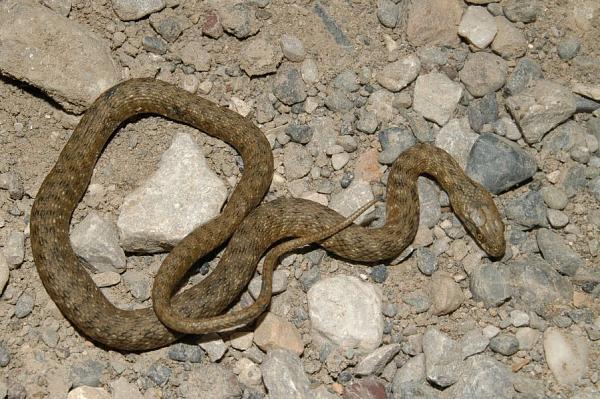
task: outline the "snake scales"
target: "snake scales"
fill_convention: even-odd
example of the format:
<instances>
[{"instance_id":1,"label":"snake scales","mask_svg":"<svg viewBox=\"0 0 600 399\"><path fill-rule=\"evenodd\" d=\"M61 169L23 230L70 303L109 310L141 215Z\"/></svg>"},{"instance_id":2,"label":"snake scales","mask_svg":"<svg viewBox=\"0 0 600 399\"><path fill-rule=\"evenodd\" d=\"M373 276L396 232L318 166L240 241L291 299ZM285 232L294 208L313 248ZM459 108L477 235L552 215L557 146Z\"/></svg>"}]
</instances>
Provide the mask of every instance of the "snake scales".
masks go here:
<instances>
[{"instance_id":1,"label":"snake scales","mask_svg":"<svg viewBox=\"0 0 600 399\"><path fill-rule=\"evenodd\" d=\"M209 331L215 324L210 317L222 314L239 295L251 278L260 258L273 244L285 238L315 236L344 222L345 218L334 211L315 202L299 199L280 199L258 206L269 187L273 171L273 161L269 144L260 130L248 119L167 83L150 79L133 79L114 86L99 97L84 115L39 189L31 212L31 242L36 267L47 292L65 316L86 336L109 347L124 350L144 350L164 346L178 339L184 331ZM70 223L73 212L88 186L95 164L109 138L118 127L133 116L140 114L155 114L190 125L229 144L238 151L244 162L243 175L220 215L192 232L173 249L161 266L153 287L153 305L170 325L177 325L179 333L164 326L153 309L123 310L110 303L95 284L72 249L69 236ZM319 243L326 249L345 259L373 262L395 257L413 240L418 224L419 206L415 179L424 173L435 178L449 196L453 209L482 248L492 256L501 256L505 247L502 221L489 192L466 176L454 160L444 151L426 144L419 144L404 152L393 165L389 175L387 190L387 221L384 227L373 229L353 225ZM221 245L229 238L229 243L214 271L198 284L172 297L181 278L195 261Z\"/></svg>"}]
</instances>

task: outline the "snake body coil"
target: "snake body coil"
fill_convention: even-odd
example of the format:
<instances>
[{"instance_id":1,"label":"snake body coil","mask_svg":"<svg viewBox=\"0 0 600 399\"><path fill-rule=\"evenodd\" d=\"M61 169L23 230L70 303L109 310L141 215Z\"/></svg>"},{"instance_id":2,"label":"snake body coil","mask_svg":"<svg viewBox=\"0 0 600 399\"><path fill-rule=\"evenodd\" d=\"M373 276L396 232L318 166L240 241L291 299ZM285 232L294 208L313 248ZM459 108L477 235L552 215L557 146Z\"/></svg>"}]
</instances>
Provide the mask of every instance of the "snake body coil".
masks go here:
<instances>
[{"instance_id":1,"label":"snake body coil","mask_svg":"<svg viewBox=\"0 0 600 399\"><path fill-rule=\"evenodd\" d=\"M258 206L270 184L273 171L273 161L269 144L260 130L248 119L167 83L149 79L133 79L117 85L101 95L82 118L38 192L31 212L31 241L35 264L46 290L65 316L86 336L109 347L124 350L143 350L166 346L182 335L164 326L152 308L136 310L122 310L110 303L95 284L72 249L69 236L70 220L90 181L94 166L106 143L120 124L137 114L155 114L190 125L229 144L238 151L245 163L242 178L231 195L221 215L196 229L177 245L165 259L155 280L153 295L154 306L165 322L183 332L212 331L218 324L204 318L222 314L249 282L260 258L273 244L285 238L312 236L343 222L344 216L315 202L298 199L280 199ZM466 176L453 159L444 151L426 144L419 144L404 152L393 165L389 175L387 193L387 222L383 228L371 229L353 225L320 243L325 248L345 259L374 262L394 258L413 240L418 225L419 205L415 179L423 173L433 176L448 193L454 210L478 243L493 257L504 253L504 225L489 193ZM213 272L198 284L171 298L180 280L195 261L232 237L219 263Z\"/></svg>"}]
</instances>

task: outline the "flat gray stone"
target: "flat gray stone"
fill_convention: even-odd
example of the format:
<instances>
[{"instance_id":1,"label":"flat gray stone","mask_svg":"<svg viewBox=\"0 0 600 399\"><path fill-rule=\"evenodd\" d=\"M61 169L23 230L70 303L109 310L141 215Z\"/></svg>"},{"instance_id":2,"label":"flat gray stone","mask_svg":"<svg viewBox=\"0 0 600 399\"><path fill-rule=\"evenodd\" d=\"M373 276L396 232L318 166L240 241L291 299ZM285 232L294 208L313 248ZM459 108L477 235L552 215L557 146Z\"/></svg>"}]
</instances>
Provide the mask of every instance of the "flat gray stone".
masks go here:
<instances>
[{"instance_id":1,"label":"flat gray stone","mask_svg":"<svg viewBox=\"0 0 600 399\"><path fill-rule=\"evenodd\" d=\"M499 194L531 178L537 170L537 164L535 158L527 153L518 145L497 135L496 134L482 134L475 142L470 152L467 164L466 171L467 175L481 184L494 194Z\"/></svg>"},{"instance_id":2,"label":"flat gray stone","mask_svg":"<svg viewBox=\"0 0 600 399\"><path fill-rule=\"evenodd\" d=\"M165 0L112 0L112 5L115 12L120 19L124 21L130 21L140 19L154 12L162 10L166 6Z\"/></svg>"},{"instance_id":3,"label":"flat gray stone","mask_svg":"<svg viewBox=\"0 0 600 399\"><path fill-rule=\"evenodd\" d=\"M121 244L125 250L133 252L159 252L171 248L195 228L218 215L227 195L226 186L214 172L209 168L201 150L190 135L181 133L174 137L172 145L162 156L157 170L152 176L125 198L117 223L120 233Z\"/></svg>"},{"instance_id":4,"label":"flat gray stone","mask_svg":"<svg viewBox=\"0 0 600 399\"><path fill-rule=\"evenodd\" d=\"M281 349L273 349L268 352L266 357L261 365L261 369L263 376L263 380L271 399L311 399L314 397L310 387L310 382L303 369L302 362L298 356L291 352Z\"/></svg>"},{"instance_id":5,"label":"flat gray stone","mask_svg":"<svg viewBox=\"0 0 600 399\"><path fill-rule=\"evenodd\" d=\"M445 392L447 398L466 398L489 399L512 399L515 394L509 370L501 363L486 355L476 355L467 360L458 381Z\"/></svg>"},{"instance_id":6,"label":"flat gray stone","mask_svg":"<svg viewBox=\"0 0 600 399\"><path fill-rule=\"evenodd\" d=\"M470 289L474 299L477 301L482 301L486 307L491 307L498 306L504 302L512 296L512 289L510 283L510 276L506 267L500 263L491 263L475 268L471 276L470 285Z\"/></svg>"},{"instance_id":7,"label":"flat gray stone","mask_svg":"<svg viewBox=\"0 0 600 399\"><path fill-rule=\"evenodd\" d=\"M560 273L569 276L574 276L578 269L585 264L584 260L568 245L563 241L559 235L548 229L539 229L536 234L538 246L545 260L555 268Z\"/></svg>"},{"instance_id":8,"label":"flat gray stone","mask_svg":"<svg viewBox=\"0 0 600 399\"><path fill-rule=\"evenodd\" d=\"M448 314L458 309L465 299L461 287L456 283L451 275L443 271L439 271L434 273L431 280L431 284L429 288L429 294L431 301L431 310L433 314L438 316Z\"/></svg>"},{"instance_id":9,"label":"flat gray stone","mask_svg":"<svg viewBox=\"0 0 600 399\"><path fill-rule=\"evenodd\" d=\"M522 91L536 80L543 79L543 73L539 64L531 58L523 57L518 62L508 79L505 88L506 93L510 95L515 95Z\"/></svg>"},{"instance_id":10,"label":"flat gray stone","mask_svg":"<svg viewBox=\"0 0 600 399\"><path fill-rule=\"evenodd\" d=\"M445 334L430 326L423 335L423 352L425 356L425 363L427 380L440 387L447 387L455 383L460 377L462 365L462 353L460 348L456 341L455 341Z\"/></svg>"},{"instance_id":11,"label":"flat gray stone","mask_svg":"<svg viewBox=\"0 0 600 399\"><path fill-rule=\"evenodd\" d=\"M308 174L312 168L313 160L311 155L305 146L296 143L290 142L284 148L283 164L285 169L285 174L288 180L290 181L302 178Z\"/></svg>"},{"instance_id":12,"label":"flat gray stone","mask_svg":"<svg viewBox=\"0 0 600 399\"><path fill-rule=\"evenodd\" d=\"M588 360L589 344L583 336L577 336L573 334L562 333L557 327L551 327L544 332L543 339L543 344L546 363L559 383L563 385L571 385L575 384L585 375L588 368Z\"/></svg>"},{"instance_id":13,"label":"flat gray stone","mask_svg":"<svg viewBox=\"0 0 600 399\"><path fill-rule=\"evenodd\" d=\"M97 212L92 211L78 224L71 230L71 241L73 248L77 255L85 260L95 273L112 272L118 272L123 271L126 267L126 258L125 253L119 245L119 240L117 228L113 223L100 216Z\"/></svg>"},{"instance_id":14,"label":"flat gray stone","mask_svg":"<svg viewBox=\"0 0 600 399\"><path fill-rule=\"evenodd\" d=\"M354 369L354 374L361 376L374 375L380 374L393 357L399 352L401 348L400 344L389 344L379 348L362 359Z\"/></svg>"},{"instance_id":15,"label":"flat gray stone","mask_svg":"<svg viewBox=\"0 0 600 399\"><path fill-rule=\"evenodd\" d=\"M438 133L435 139L435 145L449 153L458 163L464 170L466 168L470 153L474 144L479 137L470 127L467 118L463 118L459 119L451 119Z\"/></svg>"},{"instance_id":16,"label":"flat gray stone","mask_svg":"<svg viewBox=\"0 0 600 399\"><path fill-rule=\"evenodd\" d=\"M462 95L463 90L461 85L449 79L445 74L435 72L426 75L422 75L417 78L414 93L413 108L424 117L442 126L451 118Z\"/></svg>"},{"instance_id":17,"label":"flat gray stone","mask_svg":"<svg viewBox=\"0 0 600 399\"><path fill-rule=\"evenodd\" d=\"M67 110L74 112L82 112L103 92L118 82L121 77L120 71L112 58L109 45L86 28L40 5L29 4L18 0L8 0L0 3L0 73L35 86L47 94Z\"/></svg>"},{"instance_id":18,"label":"flat gray stone","mask_svg":"<svg viewBox=\"0 0 600 399\"><path fill-rule=\"evenodd\" d=\"M545 134L562 122L568 119L576 110L575 98L572 92L568 89L551 81L543 80L537 80L533 86L520 92L519 94L509 97L506 101L509 110L517 122L523 133L525 141L530 144L539 142Z\"/></svg>"},{"instance_id":19,"label":"flat gray stone","mask_svg":"<svg viewBox=\"0 0 600 399\"><path fill-rule=\"evenodd\" d=\"M507 218L512 220L526 228L531 228L539 226L546 227L548 226L547 215L547 210L541 195L539 191L532 191L528 193L510 200L505 208L505 214Z\"/></svg>"},{"instance_id":20,"label":"flat gray stone","mask_svg":"<svg viewBox=\"0 0 600 399\"><path fill-rule=\"evenodd\" d=\"M25 251L25 236L22 231L14 230L10 229L7 233L6 238L3 249L2 249L4 258L11 268L16 268L21 265L24 261Z\"/></svg>"},{"instance_id":21,"label":"flat gray stone","mask_svg":"<svg viewBox=\"0 0 600 399\"><path fill-rule=\"evenodd\" d=\"M506 61L492 53L483 52L471 53L459 74L461 80L465 85L468 91L475 97L481 97L485 95L496 91L503 87L506 81L508 71L508 67Z\"/></svg>"},{"instance_id":22,"label":"flat gray stone","mask_svg":"<svg viewBox=\"0 0 600 399\"><path fill-rule=\"evenodd\" d=\"M435 46L434 45L454 47L458 45L459 41L457 30L463 11L459 2L455 0L422 0L411 2L408 11L408 19L406 29L407 38L413 46L418 47L425 45Z\"/></svg>"}]
</instances>

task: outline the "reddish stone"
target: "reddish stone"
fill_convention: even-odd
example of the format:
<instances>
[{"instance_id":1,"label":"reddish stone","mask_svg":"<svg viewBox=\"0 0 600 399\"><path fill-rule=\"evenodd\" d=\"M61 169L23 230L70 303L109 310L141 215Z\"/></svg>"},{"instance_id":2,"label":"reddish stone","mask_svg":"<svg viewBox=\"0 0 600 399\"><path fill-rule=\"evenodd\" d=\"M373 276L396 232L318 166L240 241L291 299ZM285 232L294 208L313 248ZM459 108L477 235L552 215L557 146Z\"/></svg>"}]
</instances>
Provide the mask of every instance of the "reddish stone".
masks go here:
<instances>
[{"instance_id":1,"label":"reddish stone","mask_svg":"<svg viewBox=\"0 0 600 399\"><path fill-rule=\"evenodd\" d=\"M346 387L342 397L345 399L387 399L387 396L384 385L375 377L371 376L360 380Z\"/></svg>"},{"instance_id":2,"label":"reddish stone","mask_svg":"<svg viewBox=\"0 0 600 399\"><path fill-rule=\"evenodd\" d=\"M220 18L217 13L213 10L211 10L205 15L202 26L202 32L203 34L212 38L217 39L222 36L224 32L220 20Z\"/></svg>"}]
</instances>

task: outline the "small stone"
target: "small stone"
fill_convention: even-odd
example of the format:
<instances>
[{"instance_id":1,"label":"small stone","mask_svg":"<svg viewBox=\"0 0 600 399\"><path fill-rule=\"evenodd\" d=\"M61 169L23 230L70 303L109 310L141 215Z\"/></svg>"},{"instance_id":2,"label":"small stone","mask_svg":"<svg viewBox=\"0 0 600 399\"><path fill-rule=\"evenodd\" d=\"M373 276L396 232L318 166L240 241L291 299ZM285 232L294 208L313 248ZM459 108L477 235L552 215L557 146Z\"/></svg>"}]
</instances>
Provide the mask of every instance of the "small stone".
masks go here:
<instances>
[{"instance_id":1,"label":"small stone","mask_svg":"<svg viewBox=\"0 0 600 399\"><path fill-rule=\"evenodd\" d=\"M312 168L313 164L313 160L308 150L302 145L294 143L288 143L284 148L284 160L283 162L286 176L290 181L302 178L308 174Z\"/></svg>"},{"instance_id":2,"label":"small stone","mask_svg":"<svg viewBox=\"0 0 600 399\"><path fill-rule=\"evenodd\" d=\"M446 398L483 398L510 399L517 397L513 387L512 376L509 370L501 363L486 355L483 354L470 357L465 363L461 374L456 383L444 392Z\"/></svg>"},{"instance_id":3,"label":"small stone","mask_svg":"<svg viewBox=\"0 0 600 399\"><path fill-rule=\"evenodd\" d=\"M167 43L162 39L158 37L154 36L144 36L142 40L142 45L145 50L154 54L163 55L167 52L168 48Z\"/></svg>"},{"instance_id":4,"label":"small stone","mask_svg":"<svg viewBox=\"0 0 600 399\"><path fill-rule=\"evenodd\" d=\"M465 299L460 286L454 281L453 277L445 272L439 271L433 274L429 291L429 295L431 299L431 310L434 315L439 316L448 314L458 309Z\"/></svg>"},{"instance_id":5,"label":"small stone","mask_svg":"<svg viewBox=\"0 0 600 399\"><path fill-rule=\"evenodd\" d=\"M143 302L150 298L151 292L151 287L150 282L147 276L141 272L136 270L130 269L125 272L122 276L123 280L130 292L133 297L139 302Z\"/></svg>"},{"instance_id":6,"label":"small stone","mask_svg":"<svg viewBox=\"0 0 600 399\"><path fill-rule=\"evenodd\" d=\"M431 46L436 45L454 47L459 44L459 39L457 35L457 30L463 11L459 3L452 0L422 0L410 4L408 12L408 18L406 30L407 37L410 43L416 47L427 45Z\"/></svg>"},{"instance_id":7,"label":"small stone","mask_svg":"<svg viewBox=\"0 0 600 399\"><path fill-rule=\"evenodd\" d=\"M379 123L375 114L367 111L364 111L360 113L358 121L356 123L356 129L367 134L371 134L375 132L377 128Z\"/></svg>"},{"instance_id":8,"label":"small stone","mask_svg":"<svg viewBox=\"0 0 600 399\"><path fill-rule=\"evenodd\" d=\"M249 359L245 358L241 358L235 366L236 374L238 374L241 383L247 386L259 386L262 382L262 373L258 365L253 362Z\"/></svg>"},{"instance_id":9,"label":"small stone","mask_svg":"<svg viewBox=\"0 0 600 399\"><path fill-rule=\"evenodd\" d=\"M316 83L319 79L318 67L314 59L308 58L303 61L301 65L301 73L303 80L307 83Z\"/></svg>"},{"instance_id":10,"label":"small stone","mask_svg":"<svg viewBox=\"0 0 600 399\"><path fill-rule=\"evenodd\" d=\"M291 352L297 355L301 355L304 350L304 344L298 331L294 325L286 320L270 312L261 318L257 328L254 333L254 341L258 347L265 351L269 351L275 348L281 348Z\"/></svg>"},{"instance_id":11,"label":"small stone","mask_svg":"<svg viewBox=\"0 0 600 399\"><path fill-rule=\"evenodd\" d=\"M436 272L438 268L438 264L437 257L432 253L430 249L426 248L418 248L415 255L416 256L417 266L421 272L425 275L430 276Z\"/></svg>"},{"instance_id":12,"label":"small stone","mask_svg":"<svg viewBox=\"0 0 600 399\"><path fill-rule=\"evenodd\" d=\"M235 332L231 334L229 342L232 347L241 351L245 351L251 348L254 336L254 332L248 331L250 332Z\"/></svg>"},{"instance_id":13,"label":"small stone","mask_svg":"<svg viewBox=\"0 0 600 399\"><path fill-rule=\"evenodd\" d=\"M72 386L75 387L83 386L96 387L100 386L100 380L106 367L105 363L95 360L91 359L79 362L72 365L70 371L70 378Z\"/></svg>"},{"instance_id":14,"label":"small stone","mask_svg":"<svg viewBox=\"0 0 600 399\"><path fill-rule=\"evenodd\" d=\"M427 380L441 387L447 387L453 384L459 379L461 370L462 353L460 348L456 342L446 335L433 327L428 328L423 336L423 352L425 355L425 364Z\"/></svg>"},{"instance_id":15,"label":"small stone","mask_svg":"<svg viewBox=\"0 0 600 399\"><path fill-rule=\"evenodd\" d=\"M546 227L548 225L547 220L547 211L540 194L539 191L533 191L509 201L505 209L505 213L508 218L527 228L532 228L538 226Z\"/></svg>"},{"instance_id":16,"label":"small stone","mask_svg":"<svg viewBox=\"0 0 600 399\"><path fill-rule=\"evenodd\" d=\"M578 268L584 265L584 260L569 246L563 242L559 235L547 229L539 229L536 235L538 246L545 260L555 268L560 273L570 276L574 276Z\"/></svg>"},{"instance_id":17,"label":"small stone","mask_svg":"<svg viewBox=\"0 0 600 399\"><path fill-rule=\"evenodd\" d=\"M560 188L551 186L542 188L541 193L542 197L549 208L557 210L561 210L565 208L568 203L568 198L565 192Z\"/></svg>"},{"instance_id":18,"label":"small stone","mask_svg":"<svg viewBox=\"0 0 600 399\"><path fill-rule=\"evenodd\" d=\"M204 356L204 352L201 348L197 346L184 343L177 343L170 346L168 352L168 357L173 360L183 362L200 363Z\"/></svg>"},{"instance_id":19,"label":"small stone","mask_svg":"<svg viewBox=\"0 0 600 399\"><path fill-rule=\"evenodd\" d=\"M529 323L529 316L527 313L520 310L514 310L510 312L511 321L513 326L518 327L527 326Z\"/></svg>"},{"instance_id":20,"label":"small stone","mask_svg":"<svg viewBox=\"0 0 600 399\"><path fill-rule=\"evenodd\" d=\"M574 37L564 39L558 43L557 47L557 51L560 58L564 60L570 60L576 56L580 50L581 44L578 38Z\"/></svg>"},{"instance_id":21,"label":"small stone","mask_svg":"<svg viewBox=\"0 0 600 399\"><path fill-rule=\"evenodd\" d=\"M460 345L462 348L462 358L465 359L482 352L489 346L490 338L484 334L480 329L476 329L468 331L460 340Z\"/></svg>"},{"instance_id":22,"label":"small stone","mask_svg":"<svg viewBox=\"0 0 600 399\"><path fill-rule=\"evenodd\" d=\"M415 55L410 55L385 66L381 72L377 74L377 80L380 85L393 92L396 92L401 90L407 86L417 78L421 65L419 58Z\"/></svg>"},{"instance_id":23,"label":"small stone","mask_svg":"<svg viewBox=\"0 0 600 399\"><path fill-rule=\"evenodd\" d=\"M543 343L545 358L549 368L558 382L563 385L569 385L576 384L585 374L587 369L588 355L589 348L587 343L584 338L569 334L563 334L558 328L550 327L544 332Z\"/></svg>"},{"instance_id":24,"label":"small stone","mask_svg":"<svg viewBox=\"0 0 600 399\"><path fill-rule=\"evenodd\" d=\"M21 177L15 172L10 171L5 173L0 173L0 189L8 190L10 198L14 200L21 200L23 197L25 192L23 183Z\"/></svg>"},{"instance_id":25,"label":"small stone","mask_svg":"<svg viewBox=\"0 0 600 399\"><path fill-rule=\"evenodd\" d=\"M101 288L113 286L121 282L121 277L119 273L108 271L109 272L104 272L92 275L92 278L97 286Z\"/></svg>"},{"instance_id":26,"label":"small stone","mask_svg":"<svg viewBox=\"0 0 600 399\"><path fill-rule=\"evenodd\" d=\"M101 388L97 388L86 386L80 386L70 391L67 396L67 399L111 399L112 396L105 390Z\"/></svg>"},{"instance_id":27,"label":"small stone","mask_svg":"<svg viewBox=\"0 0 600 399\"><path fill-rule=\"evenodd\" d=\"M8 263L4 255L0 251L0 298L8 282L10 276L10 272Z\"/></svg>"},{"instance_id":28,"label":"small stone","mask_svg":"<svg viewBox=\"0 0 600 399\"><path fill-rule=\"evenodd\" d=\"M241 3L229 2L231 3L226 3L218 10L221 24L225 31L233 35L239 39L244 39L257 33L260 28L259 24L250 5L245 3Z\"/></svg>"},{"instance_id":29,"label":"small stone","mask_svg":"<svg viewBox=\"0 0 600 399\"><path fill-rule=\"evenodd\" d=\"M523 56L527 51L528 43L523 32L502 15L500 15L495 18L498 31L491 45L493 51L506 59L517 59Z\"/></svg>"},{"instance_id":30,"label":"small stone","mask_svg":"<svg viewBox=\"0 0 600 399\"><path fill-rule=\"evenodd\" d=\"M23 232L14 230L9 230L4 244L3 253L4 258L11 268L15 268L19 266L23 263L25 254L25 237Z\"/></svg>"},{"instance_id":31,"label":"small stone","mask_svg":"<svg viewBox=\"0 0 600 399\"><path fill-rule=\"evenodd\" d=\"M217 362L223 357L227 350L227 346L217 333L210 333L202 336L199 345L206 353L209 357L212 362Z\"/></svg>"},{"instance_id":32,"label":"small stone","mask_svg":"<svg viewBox=\"0 0 600 399\"><path fill-rule=\"evenodd\" d=\"M308 307L313 330L317 333L343 348L355 348L363 352L369 352L378 347L381 342L383 333L383 318L381 314L381 293L375 286L363 282L358 278L346 276L340 276L321 280L313 285L308 292ZM338 313L340 308L345 309L343 313Z\"/></svg>"},{"instance_id":33,"label":"small stone","mask_svg":"<svg viewBox=\"0 0 600 399\"><path fill-rule=\"evenodd\" d=\"M361 379L356 382L349 385L345 388L342 397L344 399L386 399L387 397L385 385L375 377L371 376L366 378Z\"/></svg>"},{"instance_id":34,"label":"small stone","mask_svg":"<svg viewBox=\"0 0 600 399\"><path fill-rule=\"evenodd\" d=\"M377 349L359 362L354 371L355 375L359 376L376 375L380 374L393 357L400 351L400 344L390 344Z\"/></svg>"},{"instance_id":35,"label":"small stone","mask_svg":"<svg viewBox=\"0 0 600 399\"><path fill-rule=\"evenodd\" d=\"M0 342L0 367L4 368L5 367L10 363L11 358L10 353L6 347L2 344Z\"/></svg>"},{"instance_id":36,"label":"small stone","mask_svg":"<svg viewBox=\"0 0 600 399\"><path fill-rule=\"evenodd\" d=\"M506 356L510 356L517 352L519 348L519 343L516 337L512 335L504 334L499 334L491 339L489 345L490 349L496 352Z\"/></svg>"},{"instance_id":37,"label":"small stone","mask_svg":"<svg viewBox=\"0 0 600 399\"><path fill-rule=\"evenodd\" d=\"M261 366L264 383L269 393L269 397L274 399L281 398L289 398L308 399L314 397L310 389L310 382L304 372L301 361L296 354L282 349L273 349L268 352Z\"/></svg>"},{"instance_id":38,"label":"small stone","mask_svg":"<svg viewBox=\"0 0 600 399\"><path fill-rule=\"evenodd\" d=\"M119 377L118 379L110 383L111 390L113 395L112 398L117 399L125 399L123 398L132 399L144 399L137 386L133 383L128 382L124 377Z\"/></svg>"},{"instance_id":39,"label":"small stone","mask_svg":"<svg viewBox=\"0 0 600 399\"><path fill-rule=\"evenodd\" d=\"M548 221L552 227L557 228L562 228L568 225L569 221L568 215L560 210L548 209L547 213Z\"/></svg>"},{"instance_id":40,"label":"small stone","mask_svg":"<svg viewBox=\"0 0 600 399\"><path fill-rule=\"evenodd\" d=\"M461 85L449 79L445 74L439 73L431 73L426 75L422 75L417 78L414 93L413 108L427 119L435 122L440 125L444 125L451 118L462 95L462 89Z\"/></svg>"},{"instance_id":41,"label":"small stone","mask_svg":"<svg viewBox=\"0 0 600 399\"><path fill-rule=\"evenodd\" d=\"M507 270L499 263L493 263L484 265L474 270L471 276L470 290L475 300L482 302L488 307L498 306L511 297L512 291Z\"/></svg>"},{"instance_id":42,"label":"small stone","mask_svg":"<svg viewBox=\"0 0 600 399\"><path fill-rule=\"evenodd\" d=\"M199 41L192 40L187 42L178 52L178 54L184 64L193 66L196 71L201 72L208 72L211 68L211 56L206 50L204 45Z\"/></svg>"},{"instance_id":43,"label":"small stone","mask_svg":"<svg viewBox=\"0 0 600 399\"><path fill-rule=\"evenodd\" d=\"M498 116L498 108L495 93L490 93L481 98L473 100L469 104L467 112L470 126L475 131L481 133L484 125L492 123L496 121Z\"/></svg>"},{"instance_id":44,"label":"small stone","mask_svg":"<svg viewBox=\"0 0 600 399\"><path fill-rule=\"evenodd\" d=\"M293 35L284 34L281 38L281 47L284 55L289 61L296 62L300 62L304 60L305 56L305 51L304 46L300 39Z\"/></svg>"},{"instance_id":45,"label":"small stone","mask_svg":"<svg viewBox=\"0 0 600 399\"><path fill-rule=\"evenodd\" d=\"M20 295L15 305L14 312L15 317L19 318L19 319L27 317L32 311L35 303L35 299L30 295L24 293L24 294Z\"/></svg>"},{"instance_id":46,"label":"small stone","mask_svg":"<svg viewBox=\"0 0 600 399\"><path fill-rule=\"evenodd\" d=\"M78 224L72 229L71 236L71 241L73 248L77 255L85 260L95 273L110 272L116 272L125 270L126 264L126 258L125 253L119 244L118 237L119 237L117 229L113 222L109 221L102 217L96 212L92 211Z\"/></svg>"},{"instance_id":47,"label":"small stone","mask_svg":"<svg viewBox=\"0 0 600 399\"><path fill-rule=\"evenodd\" d=\"M173 42L180 36L183 31L184 27L184 22L178 16L174 15L170 15L152 14L149 19L152 28L164 39L168 42Z\"/></svg>"},{"instance_id":48,"label":"small stone","mask_svg":"<svg viewBox=\"0 0 600 399\"><path fill-rule=\"evenodd\" d=\"M47 7L51 9L66 18L69 14L72 6L71 0L43 0L43 4Z\"/></svg>"},{"instance_id":49,"label":"small stone","mask_svg":"<svg viewBox=\"0 0 600 399\"><path fill-rule=\"evenodd\" d=\"M464 37L471 43L481 49L486 48L493 40L497 32L496 22L493 16L483 7L473 6L469 6L463 15L458 30L458 34L463 37Z\"/></svg>"},{"instance_id":50,"label":"small stone","mask_svg":"<svg viewBox=\"0 0 600 399\"><path fill-rule=\"evenodd\" d=\"M493 93L503 87L506 81L508 67L505 61L501 58L493 54L484 52L479 52L470 55L465 63L463 68L459 74L461 80L465 85L468 91L475 97L481 97L489 93Z\"/></svg>"},{"instance_id":51,"label":"small stone","mask_svg":"<svg viewBox=\"0 0 600 399\"><path fill-rule=\"evenodd\" d=\"M470 152L466 170L467 175L495 194L503 192L524 181L533 177L537 170L537 164L535 158L527 153L517 144L493 134L482 134L475 142Z\"/></svg>"},{"instance_id":52,"label":"small stone","mask_svg":"<svg viewBox=\"0 0 600 399\"><path fill-rule=\"evenodd\" d=\"M397 4L390 0L378 0L377 5L377 16L379 20L382 25L388 28L394 28L397 23L399 15L399 8Z\"/></svg>"},{"instance_id":53,"label":"small stone","mask_svg":"<svg viewBox=\"0 0 600 399\"><path fill-rule=\"evenodd\" d=\"M124 21L128 21L140 19L152 13L162 10L165 6L165 0L149 0L145 1L133 0L112 0L112 5L115 12L120 19Z\"/></svg>"},{"instance_id":54,"label":"small stone","mask_svg":"<svg viewBox=\"0 0 600 399\"><path fill-rule=\"evenodd\" d=\"M525 141L530 144L539 142L545 134L556 126L570 117L576 111L575 99L571 91L553 82L542 80L537 80L533 87L523 90L519 94L511 96L507 100L507 107L519 125L523 133Z\"/></svg>"},{"instance_id":55,"label":"small stone","mask_svg":"<svg viewBox=\"0 0 600 399\"><path fill-rule=\"evenodd\" d=\"M349 216L361 206L374 199L370 184L363 180L353 180L351 184L345 189L331 196L330 207L344 216ZM374 206L369 209L356 219L355 223L359 224L363 221L368 213L374 210Z\"/></svg>"},{"instance_id":56,"label":"small stone","mask_svg":"<svg viewBox=\"0 0 600 399\"><path fill-rule=\"evenodd\" d=\"M337 112L348 111L354 107L353 101L352 103L347 92L340 89L334 89L329 91L327 96L325 99L325 104L331 111Z\"/></svg>"},{"instance_id":57,"label":"small stone","mask_svg":"<svg viewBox=\"0 0 600 399\"><path fill-rule=\"evenodd\" d=\"M292 105L304 101L307 96L305 84L301 77L300 73L297 69L291 68L286 71L280 70L276 75L273 90L274 95L283 103L287 105Z\"/></svg>"},{"instance_id":58,"label":"small stone","mask_svg":"<svg viewBox=\"0 0 600 399\"><path fill-rule=\"evenodd\" d=\"M350 159L350 155L349 154L344 152L345 153L340 153L332 155L331 160L332 168L337 171L342 169L348 163Z\"/></svg>"},{"instance_id":59,"label":"small stone","mask_svg":"<svg viewBox=\"0 0 600 399\"><path fill-rule=\"evenodd\" d=\"M416 144L416 139L410 130L410 129L403 127L389 127L391 128L384 129L379 132L378 137L383 151L379 155L379 162L383 164L391 165L401 153Z\"/></svg>"},{"instance_id":60,"label":"small stone","mask_svg":"<svg viewBox=\"0 0 600 399\"><path fill-rule=\"evenodd\" d=\"M202 33L207 36L216 39L220 38L224 32L222 24L221 24L219 15L213 10L208 10L205 15L203 20L202 27Z\"/></svg>"},{"instance_id":61,"label":"small stone","mask_svg":"<svg viewBox=\"0 0 600 399\"><path fill-rule=\"evenodd\" d=\"M469 121L465 118L459 119L452 119L444 126L439 131L435 139L435 145L449 153L459 164L463 169L467 167L467 162L473 146L480 136L475 133L469 126Z\"/></svg>"},{"instance_id":62,"label":"small stone","mask_svg":"<svg viewBox=\"0 0 600 399\"><path fill-rule=\"evenodd\" d=\"M257 39L248 40L246 45L242 51L241 57L240 66L250 77L266 75L276 72L278 66L281 62L283 55L280 49L273 44L261 38L255 38Z\"/></svg>"},{"instance_id":63,"label":"small stone","mask_svg":"<svg viewBox=\"0 0 600 399\"><path fill-rule=\"evenodd\" d=\"M172 372L171 368L163 365L160 362L156 361L149 367L145 375L151 380L158 386L162 386L166 384L170 377Z\"/></svg>"},{"instance_id":64,"label":"small stone","mask_svg":"<svg viewBox=\"0 0 600 399\"><path fill-rule=\"evenodd\" d=\"M523 328L518 328L515 335L519 343L519 350L530 350L534 347L538 340L541 334L537 331L531 328L527 327L521 327Z\"/></svg>"},{"instance_id":65,"label":"small stone","mask_svg":"<svg viewBox=\"0 0 600 399\"><path fill-rule=\"evenodd\" d=\"M525 2L520 0L508 0L503 6L506 17L513 22L520 22L527 23L534 22L541 11L537 3L538 2L530 1Z\"/></svg>"},{"instance_id":66,"label":"small stone","mask_svg":"<svg viewBox=\"0 0 600 399\"><path fill-rule=\"evenodd\" d=\"M301 144L307 144L312 138L314 129L311 126L307 125L289 124L285 129L285 133L290 137L293 142Z\"/></svg>"}]
</instances>

